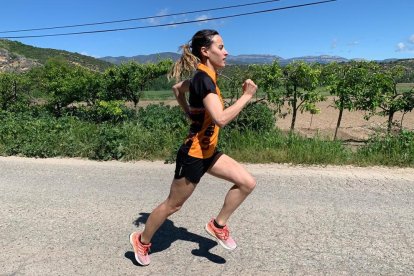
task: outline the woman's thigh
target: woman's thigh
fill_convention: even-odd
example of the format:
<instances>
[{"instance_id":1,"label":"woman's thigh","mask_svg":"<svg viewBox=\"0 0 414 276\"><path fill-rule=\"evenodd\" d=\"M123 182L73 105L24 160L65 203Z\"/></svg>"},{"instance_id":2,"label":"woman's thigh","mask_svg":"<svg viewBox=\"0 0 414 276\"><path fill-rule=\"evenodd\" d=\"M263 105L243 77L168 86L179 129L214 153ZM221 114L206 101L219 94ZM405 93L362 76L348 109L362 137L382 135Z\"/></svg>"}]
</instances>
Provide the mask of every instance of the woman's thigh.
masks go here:
<instances>
[{"instance_id":1,"label":"woman's thigh","mask_svg":"<svg viewBox=\"0 0 414 276\"><path fill-rule=\"evenodd\" d=\"M255 184L255 181L252 175L239 163L232 158L227 155L223 154L219 156L218 160L215 161L212 166L207 172L212 175L217 177L231 182L238 186L245 186L249 188L254 188Z\"/></svg>"},{"instance_id":2,"label":"woman's thigh","mask_svg":"<svg viewBox=\"0 0 414 276\"><path fill-rule=\"evenodd\" d=\"M174 179L172 182L169 195L167 200L171 205L175 205L178 206L183 204L191 195L195 189L196 185L188 180L184 177L183 177L179 179Z\"/></svg>"}]
</instances>

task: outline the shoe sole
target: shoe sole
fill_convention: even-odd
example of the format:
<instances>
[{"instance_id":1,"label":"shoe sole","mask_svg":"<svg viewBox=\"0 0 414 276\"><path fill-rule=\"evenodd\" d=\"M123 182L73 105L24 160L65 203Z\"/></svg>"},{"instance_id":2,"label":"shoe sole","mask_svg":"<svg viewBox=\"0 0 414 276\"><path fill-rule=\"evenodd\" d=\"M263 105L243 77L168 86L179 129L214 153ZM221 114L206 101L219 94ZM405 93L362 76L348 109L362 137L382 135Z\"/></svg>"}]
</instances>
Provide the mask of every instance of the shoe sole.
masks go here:
<instances>
[{"instance_id":1,"label":"shoe sole","mask_svg":"<svg viewBox=\"0 0 414 276\"><path fill-rule=\"evenodd\" d=\"M223 241L216 237L216 236L213 231L212 233L208 226L208 224L206 224L205 227L206 232L217 240L218 243L224 248L231 251L235 249L237 246L237 245L233 248L228 247L227 245L223 243Z\"/></svg>"},{"instance_id":2,"label":"shoe sole","mask_svg":"<svg viewBox=\"0 0 414 276\"><path fill-rule=\"evenodd\" d=\"M146 264L142 263L137 257L135 251L134 245L133 236L135 233L131 233L129 237L130 243L133 249L134 253L135 260L141 265L144 266L150 265L148 264L150 263Z\"/></svg>"}]
</instances>

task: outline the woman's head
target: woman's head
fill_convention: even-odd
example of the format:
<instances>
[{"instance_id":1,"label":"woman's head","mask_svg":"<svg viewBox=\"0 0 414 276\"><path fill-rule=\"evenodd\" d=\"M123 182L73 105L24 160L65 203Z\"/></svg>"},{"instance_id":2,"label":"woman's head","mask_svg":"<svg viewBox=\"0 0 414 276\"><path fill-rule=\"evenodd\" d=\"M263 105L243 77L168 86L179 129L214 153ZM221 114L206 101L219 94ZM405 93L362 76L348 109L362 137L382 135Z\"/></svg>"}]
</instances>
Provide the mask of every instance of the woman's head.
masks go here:
<instances>
[{"instance_id":1,"label":"woman's head","mask_svg":"<svg viewBox=\"0 0 414 276\"><path fill-rule=\"evenodd\" d=\"M213 43L213 37L220 34L216 31L214 30L210 30L206 29L208 30L201 30L199 31L192 37L190 46L192 54L197 57L201 62L203 58L201 51L201 48L210 48L210 47Z\"/></svg>"},{"instance_id":2,"label":"woman's head","mask_svg":"<svg viewBox=\"0 0 414 276\"><path fill-rule=\"evenodd\" d=\"M225 59L228 54L224 47L224 45L221 37L216 30L201 30L196 33L188 43L180 47L182 50L182 56L174 65L168 77L173 77L179 79L189 75L197 68L197 64L200 62L214 69L218 69L225 66Z\"/></svg>"}]
</instances>

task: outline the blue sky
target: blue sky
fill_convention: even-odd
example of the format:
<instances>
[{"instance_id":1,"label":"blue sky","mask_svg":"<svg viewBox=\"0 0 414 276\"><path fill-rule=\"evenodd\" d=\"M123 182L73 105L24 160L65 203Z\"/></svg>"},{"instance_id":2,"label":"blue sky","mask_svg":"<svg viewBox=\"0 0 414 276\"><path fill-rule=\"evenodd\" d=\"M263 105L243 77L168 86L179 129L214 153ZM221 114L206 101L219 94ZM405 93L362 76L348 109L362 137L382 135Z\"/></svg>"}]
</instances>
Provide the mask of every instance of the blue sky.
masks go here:
<instances>
[{"instance_id":1,"label":"blue sky","mask_svg":"<svg viewBox=\"0 0 414 276\"><path fill-rule=\"evenodd\" d=\"M371 60L393 58L414 58L414 0L338 0L331 3L241 17L199 23L125 31L93 34L39 38L26 38L12 39L37 47L58 49L90 55L95 57L112 56L130 56L163 52L176 52L179 46L188 41L197 30L208 28L217 29L224 39L225 46L231 55L250 54L270 54L288 58L310 55L331 55L349 58L362 58ZM158 0L146 1L120 0L116 1L104 0L61 0L13 0L2 3L0 22L0 31L90 23L168 14L256 2L260 0L197 1L191 0ZM311 0L282 0L277 2L229 10L213 11L148 20L106 25L32 32L12 33L0 33L0 37L59 33L130 27L169 23L208 18L315 2Z\"/></svg>"}]
</instances>

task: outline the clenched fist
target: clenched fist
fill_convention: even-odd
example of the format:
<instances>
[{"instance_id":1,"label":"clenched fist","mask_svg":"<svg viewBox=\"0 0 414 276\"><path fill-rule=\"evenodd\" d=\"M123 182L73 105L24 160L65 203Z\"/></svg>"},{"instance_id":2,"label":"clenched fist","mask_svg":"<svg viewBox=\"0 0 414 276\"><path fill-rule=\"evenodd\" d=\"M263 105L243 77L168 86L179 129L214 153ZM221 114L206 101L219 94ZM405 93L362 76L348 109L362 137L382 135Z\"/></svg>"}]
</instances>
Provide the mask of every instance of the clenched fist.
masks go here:
<instances>
[{"instance_id":1,"label":"clenched fist","mask_svg":"<svg viewBox=\"0 0 414 276\"><path fill-rule=\"evenodd\" d=\"M245 95L254 96L254 95L256 92L258 87L257 86L251 79L246 79L248 80L245 80L242 86L243 92Z\"/></svg>"}]
</instances>

